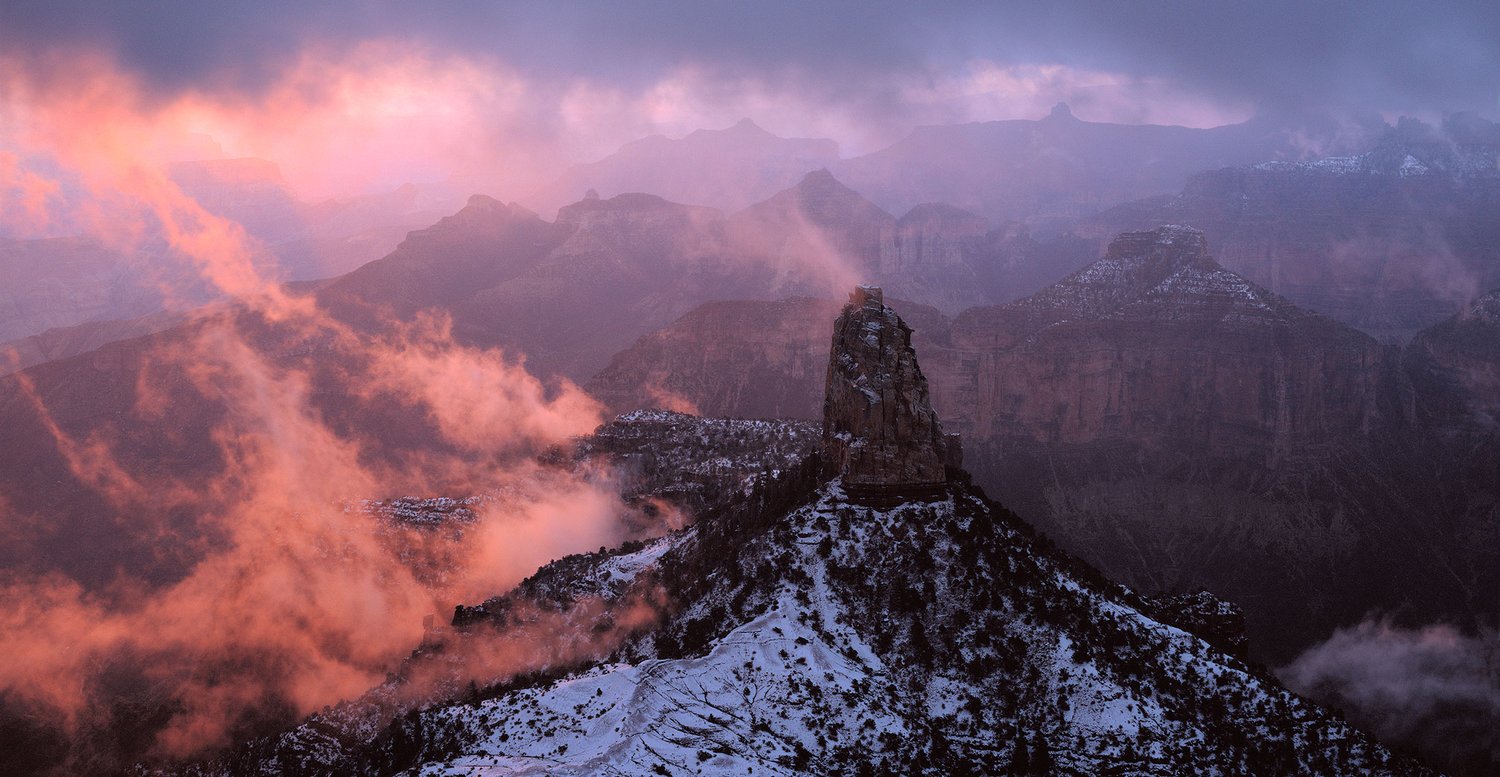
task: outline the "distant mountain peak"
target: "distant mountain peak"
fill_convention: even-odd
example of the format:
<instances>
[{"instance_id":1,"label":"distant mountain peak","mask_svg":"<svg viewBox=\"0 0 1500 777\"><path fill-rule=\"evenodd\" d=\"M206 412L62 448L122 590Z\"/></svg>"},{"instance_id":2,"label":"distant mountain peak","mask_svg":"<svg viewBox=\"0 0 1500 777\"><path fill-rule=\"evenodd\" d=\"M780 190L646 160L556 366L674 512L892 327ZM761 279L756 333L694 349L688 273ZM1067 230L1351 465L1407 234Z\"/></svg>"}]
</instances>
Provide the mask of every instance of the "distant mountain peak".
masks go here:
<instances>
[{"instance_id":1,"label":"distant mountain peak","mask_svg":"<svg viewBox=\"0 0 1500 777\"><path fill-rule=\"evenodd\" d=\"M793 216L807 219L820 226L836 226L849 230L868 229L871 223L895 223L894 217L880 209L858 192L837 180L826 167L805 174L798 183L747 209L746 214L769 215L779 219Z\"/></svg>"},{"instance_id":2,"label":"distant mountain peak","mask_svg":"<svg viewBox=\"0 0 1500 777\"><path fill-rule=\"evenodd\" d=\"M825 167L807 173L792 189L788 190L795 198L804 203L825 203L838 202L850 204L858 203L862 206L875 207L860 193L841 182Z\"/></svg>"},{"instance_id":3,"label":"distant mountain peak","mask_svg":"<svg viewBox=\"0 0 1500 777\"><path fill-rule=\"evenodd\" d=\"M1075 121L1077 120L1066 102L1058 102L1050 111L1047 117L1048 120L1059 121Z\"/></svg>"},{"instance_id":4,"label":"distant mountain peak","mask_svg":"<svg viewBox=\"0 0 1500 777\"><path fill-rule=\"evenodd\" d=\"M1113 240L1107 250L1106 257L1130 257L1151 260L1172 265L1206 259L1208 255L1207 242L1203 232L1193 227L1173 224L1166 224L1151 230L1122 233Z\"/></svg>"},{"instance_id":5,"label":"distant mountain peak","mask_svg":"<svg viewBox=\"0 0 1500 777\"><path fill-rule=\"evenodd\" d=\"M729 131L742 132L753 132L759 134L771 134L760 126L749 117L746 117L741 119L729 128Z\"/></svg>"},{"instance_id":6,"label":"distant mountain peak","mask_svg":"<svg viewBox=\"0 0 1500 777\"><path fill-rule=\"evenodd\" d=\"M1175 273L1185 268L1222 269L1209 257L1205 235L1197 229L1179 225L1164 225L1151 230L1123 233L1115 237L1100 260L1061 281L1058 287L1107 285L1131 296L1138 296L1155 287Z\"/></svg>"},{"instance_id":7,"label":"distant mountain peak","mask_svg":"<svg viewBox=\"0 0 1500 777\"><path fill-rule=\"evenodd\" d=\"M915 205L898 220L903 224L928 221L937 222L970 222L988 224L988 220L981 216L965 209L944 202L930 202Z\"/></svg>"},{"instance_id":8,"label":"distant mountain peak","mask_svg":"<svg viewBox=\"0 0 1500 777\"><path fill-rule=\"evenodd\" d=\"M505 203L491 196L483 194L473 194L467 200L464 207L425 230L417 230L421 232L450 227L460 224L487 223L495 220L508 218L514 215L528 214L531 212L518 205Z\"/></svg>"},{"instance_id":9,"label":"distant mountain peak","mask_svg":"<svg viewBox=\"0 0 1500 777\"><path fill-rule=\"evenodd\" d=\"M483 194L472 194L466 202L465 208L496 208L503 207L503 203L491 196Z\"/></svg>"},{"instance_id":10,"label":"distant mountain peak","mask_svg":"<svg viewBox=\"0 0 1500 777\"><path fill-rule=\"evenodd\" d=\"M798 189L817 189L830 188L847 189L849 188L837 180L828 168L824 167L806 173L797 186Z\"/></svg>"},{"instance_id":11,"label":"distant mountain peak","mask_svg":"<svg viewBox=\"0 0 1500 777\"><path fill-rule=\"evenodd\" d=\"M578 193L592 187L606 197L620 192L653 192L673 202L707 205L731 212L757 203L795 184L810 169L834 163L839 159L838 144L829 139L783 138L766 130L748 117L724 128L698 128L679 138L656 135L627 142L614 153L595 161L570 167L559 178L534 194L532 200L552 208L567 206Z\"/></svg>"},{"instance_id":12,"label":"distant mountain peak","mask_svg":"<svg viewBox=\"0 0 1500 777\"><path fill-rule=\"evenodd\" d=\"M1221 266L1209 256L1205 235L1195 228L1179 225L1164 225L1151 230L1122 233L1112 241L1102 258L1037 294L1014 304L1034 310L1054 310L1070 317L1103 318L1116 314L1128 305L1169 306L1180 316L1198 313L1216 317L1231 308L1263 314L1292 309L1280 299Z\"/></svg>"},{"instance_id":13,"label":"distant mountain peak","mask_svg":"<svg viewBox=\"0 0 1500 777\"><path fill-rule=\"evenodd\" d=\"M1439 128L1412 117L1403 117L1383 132L1373 148L1363 153L1346 156L1331 156L1299 162L1273 161L1256 164L1252 168L1263 171L1329 175L1368 175L1408 177L1440 176L1456 180L1495 177L1500 174L1500 126L1470 114L1454 114Z\"/></svg>"},{"instance_id":14,"label":"distant mountain peak","mask_svg":"<svg viewBox=\"0 0 1500 777\"><path fill-rule=\"evenodd\" d=\"M723 129L700 128L689 133L682 139L687 142L719 143L725 141L763 141L784 142L788 140L766 130L748 116ZM662 136L652 136L656 143L672 143L681 141L672 141Z\"/></svg>"},{"instance_id":15,"label":"distant mountain peak","mask_svg":"<svg viewBox=\"0 0 1500 777\"><path fill-rule=\"evenodd\" d=\"M558 222L575 222L581 214L607 211L620 212L640 212L687 207L671 202L655 194L639 193L624 193L606 199L599 197L596 191L590 190L592 197L586 194L584 198L560 209L558 215Z\"/></svg>"}]
</instances>

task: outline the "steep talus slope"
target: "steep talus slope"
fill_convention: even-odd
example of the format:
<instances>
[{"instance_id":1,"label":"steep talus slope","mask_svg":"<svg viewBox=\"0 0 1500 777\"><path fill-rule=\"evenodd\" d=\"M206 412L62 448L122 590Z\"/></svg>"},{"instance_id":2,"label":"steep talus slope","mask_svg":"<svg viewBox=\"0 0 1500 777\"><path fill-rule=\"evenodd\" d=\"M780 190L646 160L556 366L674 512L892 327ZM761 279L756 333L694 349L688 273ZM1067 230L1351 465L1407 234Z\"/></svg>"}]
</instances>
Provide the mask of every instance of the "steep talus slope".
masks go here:
<instances>
[{"instance_id":1,"label":"steep talus slope","mask_svg":"<svg viewBox=\"0 0 1500 777\"><path fill-rule=\"evenodd\" d=\"M1166 620L1198 628L1232 621L1233 608L1201 597L1172 602L1144 600L1058 551L949 468L941 490L878 507L844 485L881 469L855 456L831 465L834 480L820 482L817 458L702 517L694 527L654 544L565 559L545 568L508 595L456 613L456 631L436 634L390 682L367 697L186 773L232 775L275 769L281 774L1101 774L1425 774L1419 765L1397 758L1334 715L1290 693L1240 660ZM830 390L824 448L857 447L864 430L921 458L926 434L907 435L933 412L920 398L919 380L900 391L866 397ZM512 646L544 624L558 627L557 649L529 675L461 681L483 669L479 648ZM848 350L835 340L829 375L845 374L840 361L876 357L846 374L890 378L889 371L916 370L911 347ZM905 342L894 313L860 319L863 303L844 312L880 342ZM626 614L644 601L663 609L631 628ZM595 654L576 651L581 633L593 635ZM855 422L863 406L873 423ZM622 627L631 634L609 649ZM424 694L428 704L399 703Z\"/></svg>"},{"instance_id":2,"label":"steep talus slope","mask_svg":"<svg viewBox=\"0 0 1500 777\"><path fill-rule=\"evenodd\" d=\"M1179 195L1159 201L1137 203L1102 214L1084 231L1099 237L1165 222L1188 224L1204 230L1224 266L1300 304L1384 338L1403 338L1454 313L1479 293L1500 285L1500 227L1493 215L1500 211L1500 126L1472 117L1454 116L1439 130L1407 118L1388 131L1378 145L1364 154L1302 162L1275 162L1214 170L1196 175Z\"/></svg>"}]
</instances>

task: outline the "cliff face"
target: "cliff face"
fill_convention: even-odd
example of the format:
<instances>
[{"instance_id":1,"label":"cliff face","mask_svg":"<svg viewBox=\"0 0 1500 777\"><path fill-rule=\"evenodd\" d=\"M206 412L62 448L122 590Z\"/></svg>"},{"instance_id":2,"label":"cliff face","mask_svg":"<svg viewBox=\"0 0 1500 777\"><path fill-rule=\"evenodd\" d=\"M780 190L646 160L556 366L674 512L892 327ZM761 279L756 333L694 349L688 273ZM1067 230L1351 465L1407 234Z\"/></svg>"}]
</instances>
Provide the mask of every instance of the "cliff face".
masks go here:
<instances>
[{"instance_id":1,"label":"cliff face","mask_svg":"<svg viewBox=\"0 0 1500 777\"><path fill-rule=\"evenodd\" d=\"M740 300L712 302L699 306L668 326L641 337L632 347L615 354L608 366L584 385L590 394L618 413L649 406L696 411L710 417L781 418L815 419L820 417L829 343L829 324L840 312L839 304L827 299L793 298L773 302Z\"/></svg>"},{"instance_id":2,"label":"cliff face","mask_svg":"<svg viewBox=\"0 0 1500 777\"><path fill-rule=\"evenodd\" d=\"M1461 433L1493 435L1500 431L1500 288L1481 297L1460 313L1417 334L1406 353L1407 369L1425 390L1418 395L1419 411L1428 423Z\"/></svg>"},{"instance_id":3,"label":"cliff face","mask_svg":"<svg viewBox=\"0 0 1500 777\"><path fill-rule=\"evenodd\" d=\"M930 404L927 382L919 367L911 343L911 329L883 302L880 288L864 286L856 288L835 324L827 371L822 452L826 472L842 477L849 492L867 488L893 491L929 489L946 483L945 466L950 445Z\"/></svg>"},{"instance_id":4,"label":"cliff face","mask_svg":"<svg viewBox=\"0 0 1500 777\"><path fill-rule=\"evenodd\" d=\"M990 228L989 222L981 217L950 205L938 203L929 203L916 206L898 220L895 227L881 245L879 267L882 273L941 268L953 268L966 264L985 238Z\"/></svg>"},{"instance_id":5,"label":"cliff face","mask_svg":"<svg viewBox=\"0 0 1500 777\"><path fill-rule=\"evenodd\" d=\"M1114 437L1197 448L1224 454L1283 456L1309 441L1360 434L1368 428L1375 412L1381 348L1373 339L1297 308L1221 267L1208 255L1203 234L1187 228L1165 227L1117 237L1103 258L1037 294L1013 304L967 311L954 320L950 346L928 360L937 407L952 428L975 440L1023 440L1059 444L1083 444Z\"/></svg>"}]
</instances>

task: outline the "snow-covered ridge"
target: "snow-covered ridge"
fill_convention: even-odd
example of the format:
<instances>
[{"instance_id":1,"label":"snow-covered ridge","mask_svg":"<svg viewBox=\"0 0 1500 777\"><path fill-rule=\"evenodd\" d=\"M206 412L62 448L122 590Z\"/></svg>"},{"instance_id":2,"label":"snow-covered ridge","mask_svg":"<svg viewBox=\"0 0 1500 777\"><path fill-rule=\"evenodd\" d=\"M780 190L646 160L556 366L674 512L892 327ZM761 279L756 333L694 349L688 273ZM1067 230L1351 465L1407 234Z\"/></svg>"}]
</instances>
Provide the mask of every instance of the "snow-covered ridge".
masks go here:
<instances>
[{"instance_id":1,"label":"snow-covered ridge","mask_svg":"<svg viewBox=\"0 0 1500 777\"><path fill-rule=\"evenodd\" d=\"M1012 304L1015 308L1046 316L1049 324L1075 319L1122 320L1149 314L1152 318L1199 319L1206 317L1234 324L1268 321L1292 308L1242 277L1218 265L1207 255L1203 234L1194 228L1167 224L1149 232L1122 234L1102 258L1037 294Z\"/></svg>"},{"instance_id":2,"label":"snow-covered ridge","mask_svg":"<svg viewBox=\"0 0 1500 777\"><path fill-rule=\"evenodd\" d=\"M1323 774L1408 773L1363 735L1275 685L1195 636L1142 614L1118 588L1082 578L993 517L977 498L959 493L945 501L877 510L848 506L835 484L742 549L741 564L772 562L773 578L718 582L674 617L689 628L719 629L701 652L662 660L651 638L619 658L566 678L471 704L436 709L422 715L423 730L441 732L453 752L422 763L413 773L424 775L777 774L943 773L954 751L981 774L1013 767L1022 750L1066 773L1097 773L1106 767L1133 774L1256 773L1277 758L1298 772ZM1238 756L1224 738L1230 730L1249 734L1247 742L1280 741L1279 757L1253 744ZM871 607L870 595L893 598L891 607ZM992 530L996 545L978 540ZM691 541L675 552L693 553Z\"/></svg>"},{"instance_id":3,"label":"snow-covered ridge","mask_svg":"<svg viewBox=\"0 0 1500 777\"><path fill-rule=\"evenodd\" d=\"M1266 300L1262 291L1242 277L1220 267L1209 268L1183 267L1176 271L1147 293L1147 298L1176 304L1203 305L1212 301L1225 302L1262 311L1271 311L1272 307Z\"/></svg>"},{"instance_id":4,"label":"snow-covered ridge","mask_svg":"<svg viewBox=\"0 0 1500 777\"><path fill-rule=\"evenodd\" d=\"M1442 147L1443 148L1379 149L1359 155L1331 157L1305 161L1269 161L1252 165L1250 169L1259 171L1311 175L1338 175L1342 176L1365 175L1392 175L1405 178L1435 175L1444 175L1459 179L1495 177L1500 176L1500 150L1482 148Z\"/></svg>"}]
</instances>

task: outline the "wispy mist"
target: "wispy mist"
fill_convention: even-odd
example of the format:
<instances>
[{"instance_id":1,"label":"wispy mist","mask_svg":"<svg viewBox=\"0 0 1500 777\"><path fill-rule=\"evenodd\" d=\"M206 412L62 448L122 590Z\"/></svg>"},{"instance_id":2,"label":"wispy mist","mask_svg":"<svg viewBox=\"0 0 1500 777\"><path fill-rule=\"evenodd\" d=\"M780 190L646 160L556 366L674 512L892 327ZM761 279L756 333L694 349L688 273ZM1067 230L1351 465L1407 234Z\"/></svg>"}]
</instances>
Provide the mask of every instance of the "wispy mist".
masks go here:
<instances>
[{"instance_id":1,"label":"wispy mist","mask_svg":"<svg viewBox=\"0 0 1500 777\"><path fill-rule=\"evenodd\" d=\"M1448 626L1435 625L1417 629L1402 628L1387 621L1370 621L1336 632L1329 640L1309 649L1278 673L1291 688L1329 706L1345 709L1352 721L1389 741L1407 743L1418 748L1434 762L1459 774L1490 774L1500 763L1500 642L1493 633L1469 637Z\"/></svg>"}]
</instances>

